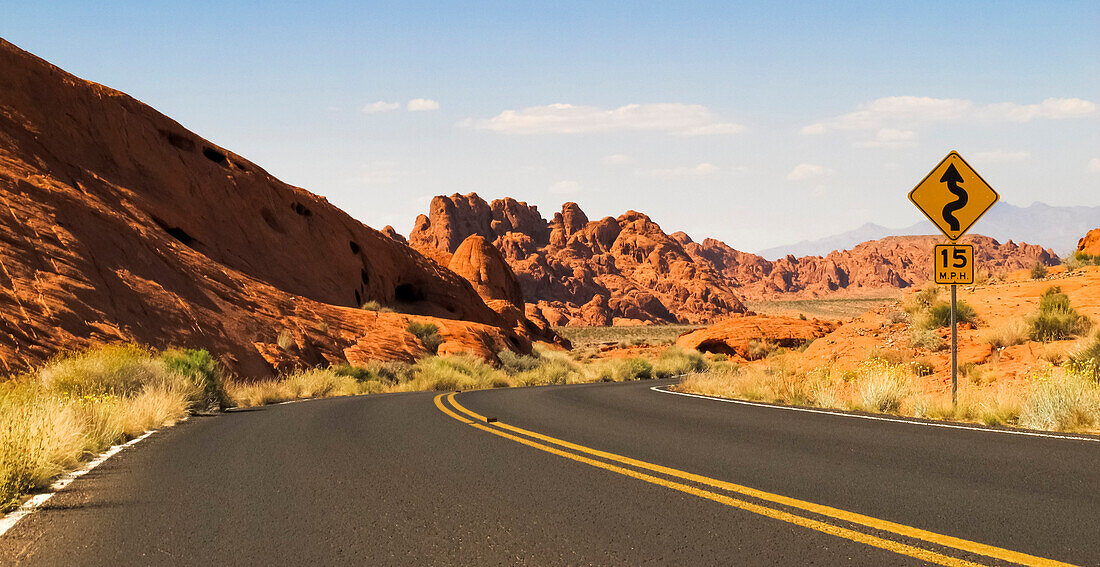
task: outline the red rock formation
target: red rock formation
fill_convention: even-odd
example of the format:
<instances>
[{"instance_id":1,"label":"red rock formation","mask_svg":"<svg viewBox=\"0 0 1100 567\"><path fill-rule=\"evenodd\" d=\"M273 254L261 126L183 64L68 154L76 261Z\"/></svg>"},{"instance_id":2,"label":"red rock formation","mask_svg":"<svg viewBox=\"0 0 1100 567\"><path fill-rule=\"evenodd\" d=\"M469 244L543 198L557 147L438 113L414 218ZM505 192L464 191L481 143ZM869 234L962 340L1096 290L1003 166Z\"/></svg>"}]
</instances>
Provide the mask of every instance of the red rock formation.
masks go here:
<instances>
[{"instance_id":1,"label":"red rock formation","mask_svg":"<svg viewBox=\"0 0 1100 567\"><path fill-rule=\"evenodd\" d=\"M1093 256L1100 256L1100 228L1089 231L1084 237L1079 240L1078 247L1076 252Z\"/></svg>"},{"instance_id":2,"label":"red rock formation","mask_svg":"<svg viewBox=\"0 0 1100 567\"><path fill-rule=\"evenodd\" d=\"M608 217L591 223L575 203L566 203L548 224L534 207L508 198L487 204L475 194L433 198L430 216L419 217L409 242L424 254L436 257L453 254L456 235L477 234L493 242L516 273L526 301L537 306L526 311L540 314L550 324L610 325L616 321L697 322L713 320L746 310L736 295L716 272L693 261L678 240L669 237L648 216L631 210L618 218ZM455 219L454 214L467 214L469 218Z\"/></svg>"},{"instance_id":3,"label":"red rock formation","mask_svg":"<svg viewBox=\"0 0 1100 567\"><path fill-rule=\"evenodd\" d=\"M757 316L731 318L713 326L684 334L675 343L682 348L731 355L736 359L747 360L754 358L754 353L750 353L750 342L755 341L763 341L779 347L792 348L800 346L807 341L827 335L838 327L838 322L813 319L809 320L783 317Z\"/></svg>"},{"instance_id":4,"label":"red rock formation","mask_svg":"<svg viewBox=\"0 0 1100 567\"><path fill-rule=\"evenodd\" d=\"M159 347L176 345L208 348L244 375L265 375L277 364L313 364L370 358L411 359L422 347L404 328L410 316L437 323L445 340L442 351L468 351L490 357L496 349L528 347L461 277L348 216L319 196L282 183L251 162L213 144L125 94L72 76L0 39L0 221L0 372L15 372L39 363L58 351L114 341L133 341ZM375 313L356 309L366 300L376 300L405 313ZM288 350L275 346L276 337L285 330L296 343Z\"/></svg>"},{"instance_id":5,"label":"red rock formation","mask_svg":"<svg viewBox=\"0 0 1100 567\"><path fill-rule=\"evenodd\" d=\"M849 250L833 252L824 257L810 256L799 258L790 256L771 262L755 255L740 252L717 240L707 239L701 244L687 244L684 249L698 262L708 264L725 277L746 297L754 299L789 297L819 297L839 291L852 292L867 292L889 288L909 288L929 280L932 248L943 239L933 236L896 236L862 243ZM1049 265L1057 264L1058 259L1054 252L1035 245L1008 243L1002 244L989 237L976 235L963 238L962 242L974 244L978 269L990 273L1004 273L1031 266L1037 262Z\"/></svg>"}]
</instances>

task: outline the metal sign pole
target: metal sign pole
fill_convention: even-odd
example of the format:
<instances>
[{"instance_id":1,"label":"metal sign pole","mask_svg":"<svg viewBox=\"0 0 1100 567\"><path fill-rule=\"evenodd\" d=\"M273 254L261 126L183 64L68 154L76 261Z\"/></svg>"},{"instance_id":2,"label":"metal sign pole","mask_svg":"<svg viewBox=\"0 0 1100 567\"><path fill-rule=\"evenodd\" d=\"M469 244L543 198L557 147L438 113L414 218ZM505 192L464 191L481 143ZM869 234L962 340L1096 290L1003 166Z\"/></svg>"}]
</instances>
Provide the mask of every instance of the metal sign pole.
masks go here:
<instances>
[{"instance_id":1,"label":"metal sign pole","mask_svg":"<svg viewBox=\"0 0 1100 567\"><path fill-rule=\"evenodd\" d=\"M952 387L952 396L953 410L957 410L957 374L958 370L957 357L957 332L956 309L956 284L951 284L951 365Z\"/></svg>"}]
</instances>

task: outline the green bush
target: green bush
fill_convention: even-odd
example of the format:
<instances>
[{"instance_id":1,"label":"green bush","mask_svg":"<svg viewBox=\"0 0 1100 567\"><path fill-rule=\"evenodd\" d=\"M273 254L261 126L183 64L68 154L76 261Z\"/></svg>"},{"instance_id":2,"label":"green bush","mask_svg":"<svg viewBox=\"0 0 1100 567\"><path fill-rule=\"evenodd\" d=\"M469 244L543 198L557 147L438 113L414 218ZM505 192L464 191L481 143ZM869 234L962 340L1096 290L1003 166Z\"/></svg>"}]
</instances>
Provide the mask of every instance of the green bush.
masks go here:
<instances>
[{"instance_id":1,"label":"green bush","mask_svg":"<svg viewBox=\"0 0 1100 567\"><path fill-rule=\"evenodd\" d=\"M540 361L538 357L518 354L510 350L503 350L496 355L501 364L501 369L510 375L515 375L520 373L534 370L539 367Z\"/></svg>"},{"instance_id":2,"label":"green bush","mask_svg":"<svg viewBox=\"0 0 1100 567\"><path fill-rule=\"evenodd\" d=\"M704 372L708 366L706 359L702 353L694 350L687 351L675 345L666 349L661 355L654 367L654 375L658 378L666 378L696 372Z\"/></svg>"},{"instance_id":3,"label":"green bush","mask_svg":"<svg viewBox=\"0 0 1100 567\"><path fill-rule=\"evenodd\" d=\"M1084 333L1090 328L1092 323L1088 318L1081 315L1072 307L1069 297L1057 286L1051 286L1041 295L1037 312L1026 319L1029 337L1033 340L1045 342L1049 341L1069 339Z\"/></svg>"},{"instance_id":4,"label":"green bush","mask_svg":"<svg viewBox=\"0 0 1100 567\"><path fill-rule=\"evenodd\" d=\"M1095 383L1100 383L1100 332L1097 332L1090 343L1083 349L1071 358L1070 362L1067 366L1068 370L1081 375L1089 379Z\"/></svg>"},{"instance_id":5,"label":"green bush","mask_svg":"<svg viewBox=\"0 0 1100 567\"><path fill-rule=\"evenodd\" d=\"M418 338L424 347L429 353L434 354L438 352L438 348L442 344L443 340L439 333L439 329L437 325L430 323L422 323L414 321L410 321L406 328L408 332Z\"/></svg>"},{"instance_id":6,"label":"green bush","mask_svg":"<svg viewBox=\"0 0 1100 567\"><path fill-rule=\"evenodd\" d=\"M921 322L920 328L931 329L946 327L950 326L951 318L951 306L949 302L945 301L936 301L927 310ZM967 323L975 323L977 319L977 314L969 304L962 300L957 300L956 305L956 320L958 324Z\"/></svg>"},{"instance_id":7,"label":"green bush","mask_svg":"<svg viewBox=\"0 0 1100 567\"><path fill-rule=\"evenodd\" d=\"M188 377L200 385L202 394L201 399L193 400L193 408L214 409L225 409L229 404L229 398L224 388L225 376L225 371L221 364L206 350L182 349L171 349L162 353L160 357L169 371Z\"/></svg>"},{"instance_id":8,"label":"green bush","mask_svg":"<svg viewBox=\"0 0 1100 567\"><path fill-rule=\"evenodd\" d=\"M1045 278L1048 274L1048 268L1043 264L1038 262L1031 268L1030 275L1031 279L1036 280Z\"/></svg>"}]
</instances>

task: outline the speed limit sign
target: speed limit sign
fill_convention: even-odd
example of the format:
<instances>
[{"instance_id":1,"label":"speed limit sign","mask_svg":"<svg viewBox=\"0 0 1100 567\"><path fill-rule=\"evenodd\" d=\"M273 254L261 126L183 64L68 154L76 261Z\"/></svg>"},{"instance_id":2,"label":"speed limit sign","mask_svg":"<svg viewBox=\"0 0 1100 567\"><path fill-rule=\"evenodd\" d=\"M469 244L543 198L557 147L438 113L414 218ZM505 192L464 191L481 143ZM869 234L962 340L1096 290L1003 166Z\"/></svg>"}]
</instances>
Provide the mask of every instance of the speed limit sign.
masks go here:
<instances>
[{"instance_id":1,"label":"speed limit sign","mask_svg":"<svg viewBox=\"0 0 1100 567\"><path fill-rule=\"evenodd\" d=\"M975 271L974 264L974 245L950 244L934 246L933 259L934 281L938 284L973 284Z\"/></svg>"}]
</instances>

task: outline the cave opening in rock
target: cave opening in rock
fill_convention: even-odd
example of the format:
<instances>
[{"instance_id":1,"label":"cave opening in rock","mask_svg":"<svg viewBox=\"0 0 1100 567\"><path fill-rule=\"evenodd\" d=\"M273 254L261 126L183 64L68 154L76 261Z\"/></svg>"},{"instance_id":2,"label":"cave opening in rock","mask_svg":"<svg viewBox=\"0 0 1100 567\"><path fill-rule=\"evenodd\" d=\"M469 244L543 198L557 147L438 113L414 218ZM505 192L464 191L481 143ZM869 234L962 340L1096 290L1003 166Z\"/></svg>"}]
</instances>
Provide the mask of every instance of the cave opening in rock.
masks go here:
<instances>
[{"instance_id":1,"label":"cave opening in rock","mask_svg":"<svg viewBox=\"0 0 1100 567\"><path fill-rule=\"evenodd\" d=\"M361 269L361 278L362 282L365 286L369 284L369 275L367 271L366 271L365 268Z\"/></svg>"},{"instance_id":2,"label":"cave opening in rock","mask_svg":"<svg viewBox=\"0 0 1100 567\"><path fill-rule=\"evenodd\" d=\"M306 207L298 202L291 203L291 207L295 212L297 214L301 216L308 217L312 214L311 210Z\"/></svg>"},{"instance_id":3,"label":"cave opening in rock","mask_svg":"<svg viewBox=\"0 0 1100 567\"><path fill-rule=\"evenodd\" d=\"M362 303L362 298L360 292L357 290L354 291L355 302L356 306L361 306L363 302Z\"/></svg>"},{"instance_id":4,"label":"cave opening in rock","mask_svg":"<svg viewBox=\"0 0 1100 567\"><path fill-rule=\"evenodd\" d=\"M359 244L354 241L349 241L349 247L351 251L353 254L357 254L360 252L361 248Z\"/></svg>"},{"instance_id":5,"label":"cave opening in rock","mask_svg":"<svg viewBox=\"0 0 1100 567\"><path fill-rule=\"evenodd\" d=\"M401 284L395 287L394 293L396 301L407 303L416 303L424 300L424 296L423 293L411 284Z\"/></svg>"},{"instance_id":6,"label":"cave opening in rock","mask_svg":"<svg viewBox=\"0 0 1100 567\"><path fill-rule=\"evenodd\" d=\"M166 132L165 134L169 143L176 148L186 151L194 151L195 143L190 139L182 135L170 132Z\"/></svg>"},{"instance_id":7,"label":"cave opening in rock","mask_svg":"<svg viewBox=\"0 0 1100 567\"><path fill-rule=\"evenodd\" d=\"M226 166L228 163L227 155L219 150L209 147L204 147L202 151L203 155L208 159L220 165Z\"/></svg>"}]
</instances>

